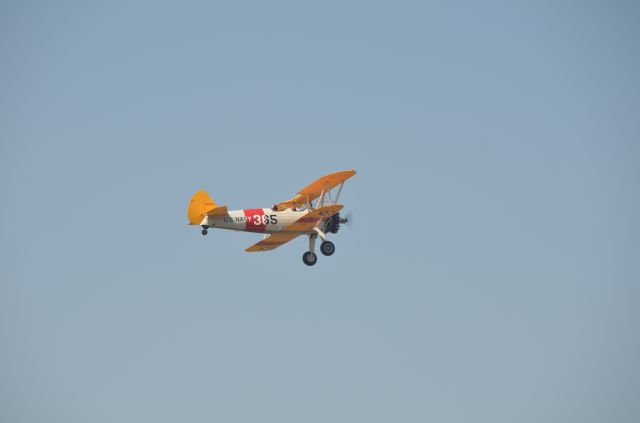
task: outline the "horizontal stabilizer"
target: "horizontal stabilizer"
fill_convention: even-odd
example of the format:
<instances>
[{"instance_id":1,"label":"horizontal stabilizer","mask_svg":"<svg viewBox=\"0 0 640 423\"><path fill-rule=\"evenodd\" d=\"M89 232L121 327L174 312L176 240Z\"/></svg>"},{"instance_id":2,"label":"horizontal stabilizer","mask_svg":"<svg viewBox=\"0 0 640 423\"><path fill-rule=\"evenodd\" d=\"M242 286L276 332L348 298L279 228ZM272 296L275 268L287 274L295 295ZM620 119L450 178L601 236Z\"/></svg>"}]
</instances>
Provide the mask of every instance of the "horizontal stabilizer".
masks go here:
<instances>
[{"instance_id":1,"label":"horizontal stabilizer","mask_svg":"<svg viewBox=\"0 0 640 423\"><path fill-rule=\"evenodd\" d=\"M228 215L228 210L227 206L220 206L211 210L206 213L209 217L217 217L224 216Z\"/></svg>"}]
</instances>

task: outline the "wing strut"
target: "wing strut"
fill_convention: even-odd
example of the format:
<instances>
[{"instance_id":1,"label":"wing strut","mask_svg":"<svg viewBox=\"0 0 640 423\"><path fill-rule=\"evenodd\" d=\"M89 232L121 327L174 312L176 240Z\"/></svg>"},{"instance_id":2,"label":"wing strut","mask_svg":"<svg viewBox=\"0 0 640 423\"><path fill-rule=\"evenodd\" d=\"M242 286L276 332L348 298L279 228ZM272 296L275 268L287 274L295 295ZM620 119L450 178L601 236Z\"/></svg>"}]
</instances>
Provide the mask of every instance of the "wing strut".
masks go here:
<instances>
[{"instance_id":1,"label":"wing strut","mask_svg":"<svg viewBox=\"0 0 640 423\"><path fill-rule=\"evenodd\" d=\"M334 203L338 204L337 203L338 201L343 187L344 185L344 181L340 184Z\"/></svg>"}]
</instances>

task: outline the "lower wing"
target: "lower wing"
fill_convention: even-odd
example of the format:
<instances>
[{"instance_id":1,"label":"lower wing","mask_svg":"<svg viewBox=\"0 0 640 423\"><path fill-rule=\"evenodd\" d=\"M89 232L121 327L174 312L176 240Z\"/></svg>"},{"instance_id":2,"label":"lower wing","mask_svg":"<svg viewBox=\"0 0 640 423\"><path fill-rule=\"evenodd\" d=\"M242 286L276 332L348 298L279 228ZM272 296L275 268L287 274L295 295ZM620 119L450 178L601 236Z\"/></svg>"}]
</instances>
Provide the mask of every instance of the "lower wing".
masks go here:
<instances>
[{"instance_id":1,"label":"lower wing","mask_svg":"<svg viewBox=\"0 0 640 423\"><path fill-rule=\"evenodd\" d=\"M315 226L322 220L327 218L340 211L344 207L341 205L332 205L318 208L311 211L300 218L295 222L285 227L283 232L275 233L246 249L247 252L256 252L272 250L303 234L308 231L312 231Z\"/></svg>"},{"instance_id":2,"label":"lower wing","mask_svg":"<svg viewBox=\"0 0 640 423\"><path fill-rule=\"evenodd\" d=\"M244 251L249 252L256 252L267 251L272 250L290 241L300 235L299 233L292 233L275 233L270 236L251 246Z\"/></svg>"}]
</instances>

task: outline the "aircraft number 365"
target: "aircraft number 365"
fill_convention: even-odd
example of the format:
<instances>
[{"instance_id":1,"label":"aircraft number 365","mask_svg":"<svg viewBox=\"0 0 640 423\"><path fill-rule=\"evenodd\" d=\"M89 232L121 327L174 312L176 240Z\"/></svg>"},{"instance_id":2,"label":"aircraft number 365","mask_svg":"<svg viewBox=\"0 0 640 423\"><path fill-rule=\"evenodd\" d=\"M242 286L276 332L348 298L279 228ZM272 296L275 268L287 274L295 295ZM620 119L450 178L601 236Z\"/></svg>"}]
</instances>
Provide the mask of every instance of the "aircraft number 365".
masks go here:
<instances>
[{"instance_id":1,"label":"aircraft number 365","mask_svg":"<svg viewBox=\"0 0 640 423\"><path fill-rule=\"evenodd\" d=\"M274 225L278 223L276 215L255 215L253 216L252 216L254 225L265 225L270 224Z\"/></svg>"}]
</instances>

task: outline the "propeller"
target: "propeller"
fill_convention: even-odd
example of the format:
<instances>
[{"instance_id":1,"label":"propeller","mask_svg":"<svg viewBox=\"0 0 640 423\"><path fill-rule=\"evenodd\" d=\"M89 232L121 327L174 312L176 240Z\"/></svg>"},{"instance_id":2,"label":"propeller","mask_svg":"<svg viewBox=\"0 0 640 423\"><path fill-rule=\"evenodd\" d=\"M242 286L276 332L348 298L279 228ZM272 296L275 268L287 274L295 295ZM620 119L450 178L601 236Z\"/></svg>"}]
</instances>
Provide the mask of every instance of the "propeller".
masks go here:
<instances>
[{"instance_id":1,"label":"propeller","mask_svg":"<svg viewBox=\"0 0 640 423\"><path fill-rule=\"evenodd\" d=\"M344 224L346 226L352 229L353 229L353 214L351 210L350 210L345 213L344 217L340 216L340 224Z\"/></svg>"}]
</instances>

